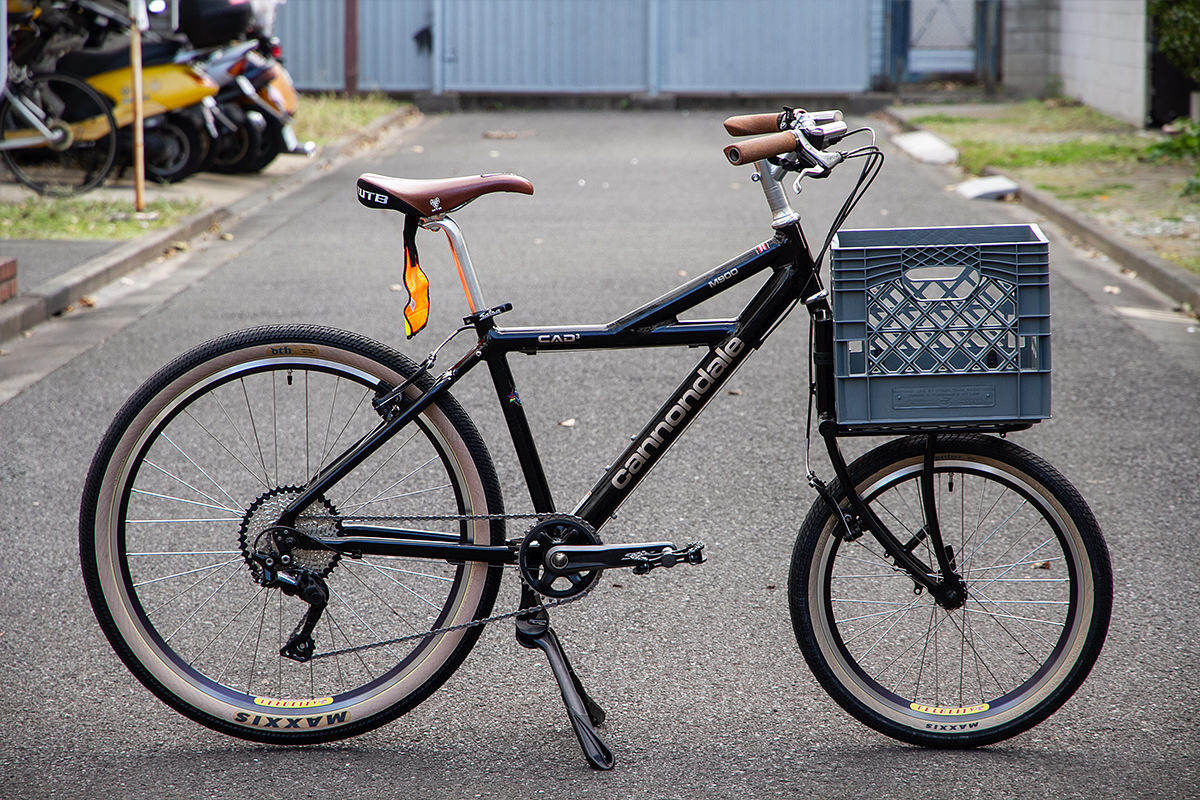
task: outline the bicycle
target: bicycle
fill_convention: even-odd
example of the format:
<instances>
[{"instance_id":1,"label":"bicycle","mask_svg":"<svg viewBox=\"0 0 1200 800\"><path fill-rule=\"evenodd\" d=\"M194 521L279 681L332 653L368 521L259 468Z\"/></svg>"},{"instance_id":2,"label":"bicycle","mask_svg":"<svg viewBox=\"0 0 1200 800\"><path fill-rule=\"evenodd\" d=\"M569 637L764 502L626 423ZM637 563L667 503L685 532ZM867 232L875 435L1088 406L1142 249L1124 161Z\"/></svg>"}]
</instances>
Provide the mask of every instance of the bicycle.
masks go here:
<instances>
[{"instance_id":1,"label":"bicycle","mask_svg":"<svg viewBox=\"0 0 1200 800\"><path fill-rule=\"evenodd\" d=\"M997 435L1020 430L1049 414L1047 406L1010 417L980 399L980 386L905 392L896 405L908 419L871 422L855 419L843 377L852 340L834 327L858 324L832 312L849 294L839 295L838 246L834 245L834 304L818 268L841 225L881 168L873 131L849 129L839 113L787 110L726 120L731 135L768 134L725 148L732 164L752 164L772 213L773 237L608 324L505 328L496 324L511 305L487 306L459 227L446 213L492 191L532 193L532 184L513 174L417 181L365 174L356 183L365 207L405 213L405 283L410 295L404 313L407 336L419 333L428 316L427 285L414 242L417 228L445 232L469 308L463 324L418 364L385 346L348 332L310 326L267 326L220 336L175 360L149 379L116 415L91 465L80 510L81 563L93 608L107 638L138 680L175 710L225 734L284 744L328 741L367 731L404 714L436 690L461 663L488 622L513 619L520 644L547 655L586 760L607 770L615 760L597 730L606 713L584 690L548 620L550 607L578 601L607 569L630 568L635 574L705 561L703 544L668 541L604 544L598 534L617 510L753 350L757 350L798 303L810 313L808 436L814 409L836 479L828 485L804 461L815 501L797 535L787 591L797 642L822 687L852 716L894 739L934 747L972 747L1011 737L1046 719L1077 690L1100 653L1111 609L1111 571L1102 533L1081 495L1045 461ZM690 345L708 349L650 420L568 514L558 509L546 478L507 359L507 354ZM525 479L534 513L507 515L486 444L448 389L471 369L486 363ZM797 171L802 179L826 177L845 160L863 158L861 173L815 256L779 180ZM954 367L963 349L931 353L978 384L1026 369L1029 330L977 325L986 344ZM756 275L767 278L735 319L680 320L680 314ZM847 465L839 436L902 434ZM900 373L931 355L878 353L880 341L855 356ZM522 580L519 608L492 616L503 569ZM478 339L452 366L434 375L439 352L464 331ZM870 145L832 150L844 137L871 132ZM932 304L923 314L965 312L961 301ZM961 289L967 270L943 286L950 296ZM915 273L897 267L894 279L913 281ZM909 333L929 333L909 318Z\"/></svg>"},{"instance_id":2,"label":"bicycle","mask_svg":"<svg viewBox=\"0 0 1200 800\"><path fill-rule=\"evenodd\" d=\"M47 68L79 42L73 26L61 10L33 5L9 16L10 57L0 98L0 157L17 180L42 195L70 196L91 190L104 182L113 169L117 148L117 126L109 104L98 92L77 77Z\"/></svg>"},{"instance_id":3,"label":"bicycle","mask_svg":"<svg viewBox=\"0 0 1200 800\"><path fill-rule=\"evenodd\" d=\"M14 64L10 68L10 79L0 95L0 157L17 180L40 194L52 196L70 196L88 191L102 184L113 170L117 146L116 123L107 102L86 83L72 76L55 72L33 74Z\"/></svg>"}]
</instances>

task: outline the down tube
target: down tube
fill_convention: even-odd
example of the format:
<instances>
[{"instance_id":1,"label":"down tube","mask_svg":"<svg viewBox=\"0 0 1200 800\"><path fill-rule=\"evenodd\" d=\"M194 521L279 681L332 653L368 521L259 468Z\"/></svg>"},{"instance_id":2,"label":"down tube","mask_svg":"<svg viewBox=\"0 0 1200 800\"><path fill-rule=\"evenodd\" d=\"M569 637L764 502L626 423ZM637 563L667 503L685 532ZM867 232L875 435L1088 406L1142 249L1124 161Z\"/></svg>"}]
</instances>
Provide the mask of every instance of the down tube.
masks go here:
<instances>
[{"instance_id":1,"label":"down tube","mask_svg":"<svg viewBox=\"0 0 1200 800\"><path fill-rule=\"evenodd\" d=\"M752 348L739 330L710 351L619 457L574 512L598 530L615 512L617 508L640 481L653 467L747 356Z\"/></svg>"}]
</instances>

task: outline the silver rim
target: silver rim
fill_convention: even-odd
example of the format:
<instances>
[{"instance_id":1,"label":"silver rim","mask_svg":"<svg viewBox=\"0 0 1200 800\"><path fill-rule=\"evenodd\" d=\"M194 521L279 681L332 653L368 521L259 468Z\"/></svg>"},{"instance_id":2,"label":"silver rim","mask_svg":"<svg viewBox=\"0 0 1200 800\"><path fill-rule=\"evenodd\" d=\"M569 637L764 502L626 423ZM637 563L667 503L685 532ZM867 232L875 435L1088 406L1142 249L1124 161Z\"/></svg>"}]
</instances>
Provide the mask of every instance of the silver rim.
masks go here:
<instances>
[{"instance_id":1,"label":"silver rim","mask_svg":"<svg viewBox=\"0 0 1200 800\"><path fill-rule=\"evenodd\" d=\"M465 631L454 631L396 645L379 646L301 664L277 654L307 608L302 602L254 583L240 543L241 532L252 505L273 502L307 477L378 422L369 401L379 380L397 383L401 377L363 356L329 347L295 344L258 347L214 358L177 379L153 399L128 428L108 466L97 512L96 553L105 602L122 636L140 662L168 691L201 711L244 726L298 733L356 722L399 703L433 677L461 642ZM422 560L375 557L330 561L327 554L311 553L318 567L329 568L330 603L316 631L317 653L356 647L471 620L482 600L487 565L458 566ZM328 506L343 515L486 513L486 496L468 449L449 421L435 406L347 478L327 496ZM487 522L441 522L426 526L482 543L491 541ZM274 356L279 349L313 357Z\"/></svg>"},{"instance_id":2,"label":"silver rim","mask_svg":"<svg viewBox=\"0 0 1200 800\"><path fill-rule=\"evenodd\" d=\"M817 643L840 685L871 710L901 724L932 733L978 732L1001 725L1032 711L1067 678L1083 647L1092 614L1092 578L1085 547L1069 515L1044 486L1004 463L970 455L940 456L936 463L939 518L944 541L951 546L968 587L969 600L961 610L945 611L926 592L915 594L913 580L894 566L869 534L848 544L836 536L832 519L823 529L809 573L809 603ZM924 528L919 493L920 458L912 458L892 465L863 483L861 494L898 536L912 540ZM914 549L927 563L937 564L926 539Z\"/></svg>"}]
</instances>

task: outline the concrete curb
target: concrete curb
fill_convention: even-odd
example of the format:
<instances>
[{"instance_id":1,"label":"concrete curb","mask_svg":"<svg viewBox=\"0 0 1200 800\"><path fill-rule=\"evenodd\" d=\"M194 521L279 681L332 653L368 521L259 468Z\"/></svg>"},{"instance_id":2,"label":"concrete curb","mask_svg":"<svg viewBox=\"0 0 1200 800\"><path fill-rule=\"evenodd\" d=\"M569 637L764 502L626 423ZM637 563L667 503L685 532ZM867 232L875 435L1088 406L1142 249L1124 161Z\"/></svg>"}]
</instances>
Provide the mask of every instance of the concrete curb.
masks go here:
<instances>
[{"instance_id":1,"label":"concrete curb","mask_svg":"<svg viewBox=\"0 0 1200 800\"><path fill-rule=\"evenodd\" d=\"M372 143L387 129L420 114L414 105L373 120L364 128L323 147L307 166L265 187L262 193L251 191L232 201L194 214L168 229L153 232L127 242L109 251L41 284L28 292L23 292L0 305L0 342L13 337L61 312L87 294L148 263L171 249L174 241L189 241L223 221L241 218L264 202L291 192L319 177L333 160L353 149Z\"/></svg>"},{"instance_id":2,"label":"concrete curb","mask_svg":"<svg viewBox=\"0 0 1200 800\"><path fill-rule=\"evenodd\" d=\"M982 173L986 175L1003 175L1018 184L1020 200L1034 211L1048 218L1070 233L1123 266L1136 272L1149 283L1175 300L1190 308L1193 313L1200 313L1200 277L1152 253L1136 247L1102 226L1099 222L1077 211L1048 193L1037 189L1028 183L988 166ZM886 119L906 131L924 130L887 108L878 112Z\"/></svg>"}]
</instances>

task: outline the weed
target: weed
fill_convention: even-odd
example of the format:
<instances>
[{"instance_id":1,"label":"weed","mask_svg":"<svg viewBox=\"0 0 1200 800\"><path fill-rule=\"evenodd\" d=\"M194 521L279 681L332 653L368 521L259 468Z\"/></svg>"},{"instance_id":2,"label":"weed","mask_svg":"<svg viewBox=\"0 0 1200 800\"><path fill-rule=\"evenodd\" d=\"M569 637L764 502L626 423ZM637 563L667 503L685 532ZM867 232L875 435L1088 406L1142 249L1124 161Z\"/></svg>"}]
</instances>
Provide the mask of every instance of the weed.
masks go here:
<instances>
[{"instance_id":1,"label":"weed","mask_svg":"<svg viewBox=\"0 0 1200 800\"><path fill-rule=\"evenodd\" d=\"M319 145L330 142L363 127L375 119L407 105L378 92L359 95L347 95L335 93L321 93L311 95L302 95L295 121L295 131L300 141L311 140Z\"/></svg>"},{"instance_id":2,"label":"weed","mask_svg":"<svg viewBox=\"0 0 1200 800\"><path fill-rule=\"evenodd\" d=\"M1143 152L1144 144L1117 139L1075 140L1034 144L1028 145L975 139L965 139L954 142L960 153L959 163L969 172L978 174L986 166L1002 168L1119 161L1135 158Z\"/></svg>"},{"instance_id":3,"label":"weed","mask_svg":"<svg viewBox=\"0 0 1200 800\"><path fill-rule=\"evenodd\" d=\"M197 210L200 204L198 200L158 200L147 203L147 214L135 215L129 201L75 199L31 197L20 202L0 204L0 238L63 239L127 239L136 237L147 231L170 226Z\"/></svg>"}]
</instances>

